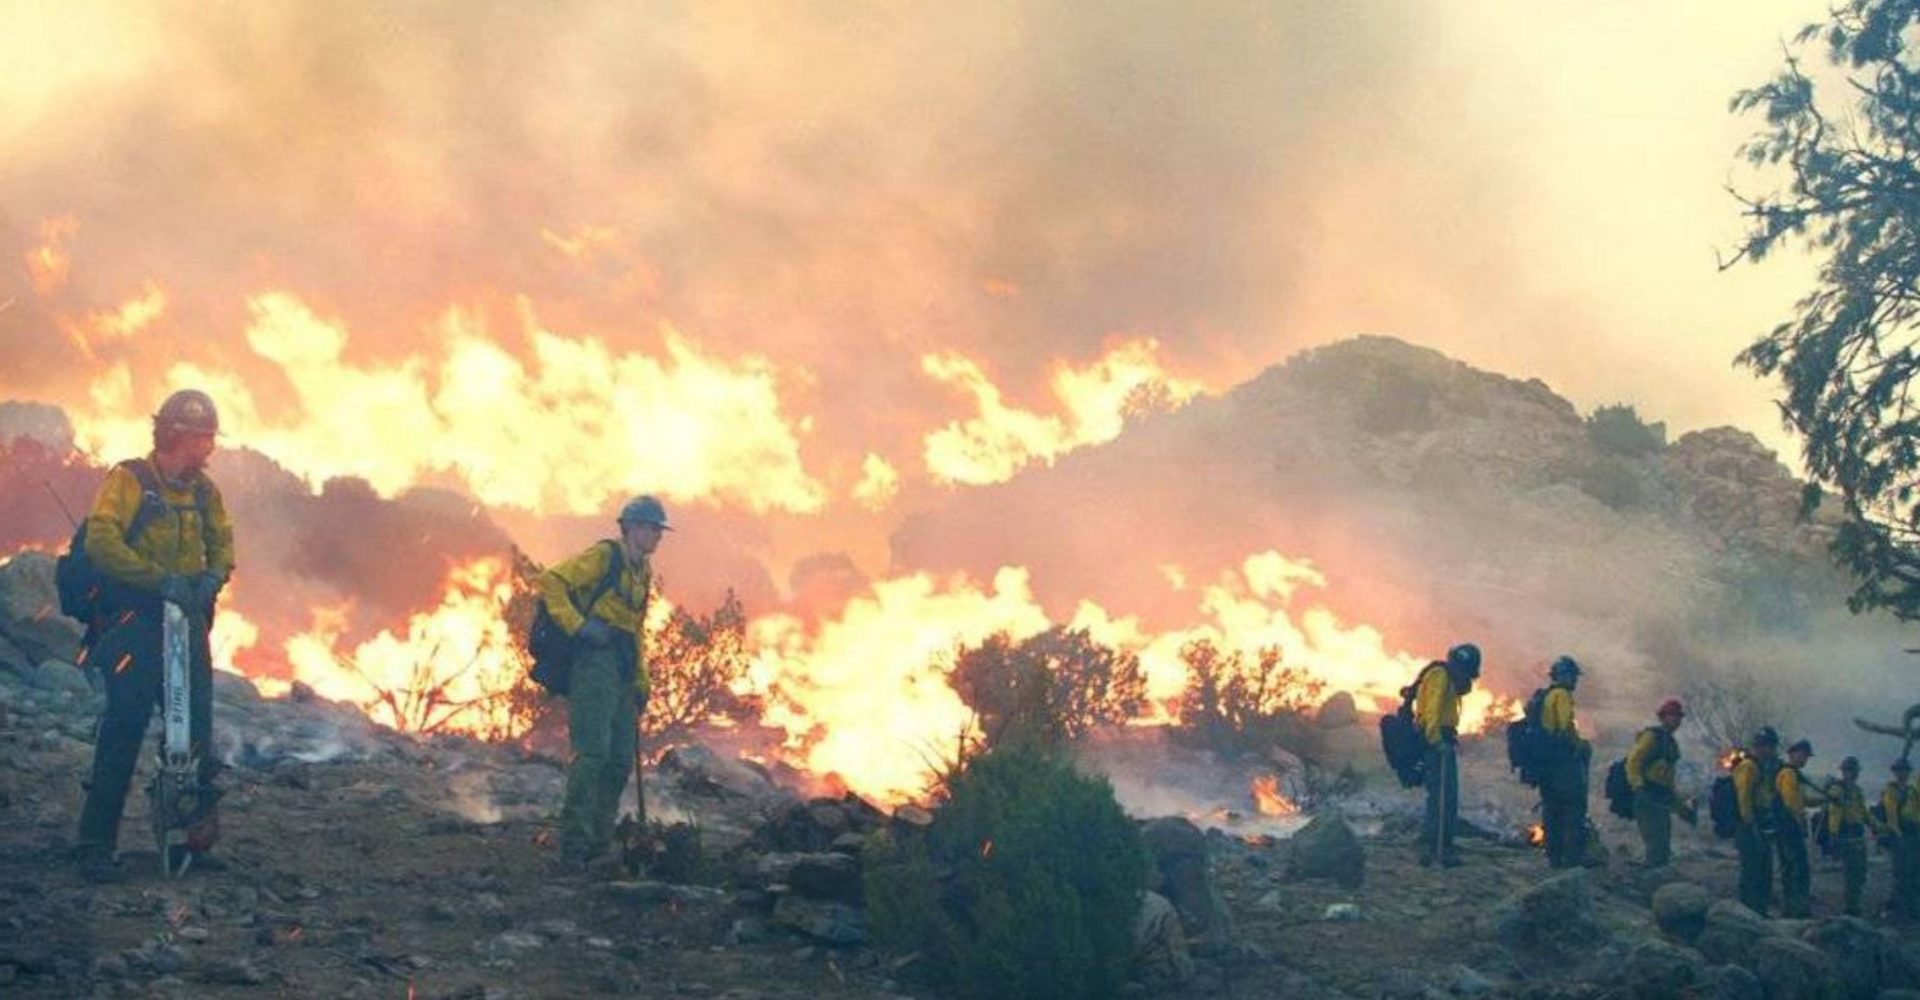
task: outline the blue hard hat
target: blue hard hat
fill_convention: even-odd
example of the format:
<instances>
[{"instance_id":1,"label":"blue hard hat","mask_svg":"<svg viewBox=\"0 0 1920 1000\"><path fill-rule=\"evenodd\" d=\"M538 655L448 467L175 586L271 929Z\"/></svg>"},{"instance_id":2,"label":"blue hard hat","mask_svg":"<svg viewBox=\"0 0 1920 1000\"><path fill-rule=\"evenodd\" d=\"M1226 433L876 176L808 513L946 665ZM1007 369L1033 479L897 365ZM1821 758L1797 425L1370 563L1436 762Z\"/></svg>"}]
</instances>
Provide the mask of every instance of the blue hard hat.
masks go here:
<instances>
[{"instance_id":1,"label":"blue hard hat","mask_svg":"<svg viewBox=\"0 0 1920 1000\"><path fill-rule=\"evenodd\" d=\"M1571 656L1561 655L1550 665L1550 676L1567 676L1578 677L1582 672L1580 666Z\"/></svg>"},{"instance_id":2,"label":"blue hard hat","mask_svg":"<svg viewBox=\"0 0 1920 1000\"><path fill-rule=\"evenodd\" d=\"M630 500L622 509L618 517L618 524L623 527L636 523L650 524L665 530L671 530L663 504L652 495L643 495Z\"/></svg>"},{"instance_id":3,"label":"blue hard hat","mask_svg":"<svg viewBox=\"0 0 1920 1000\"><path fill-rule=\"evenodd\" d=\"M1462 643L1451 648L1447 655L1447 663L1450 668L1459 670L1476 676L1480 670L1481 654L1477 646L1471 643Z\"/></svg>"}]
</instances>

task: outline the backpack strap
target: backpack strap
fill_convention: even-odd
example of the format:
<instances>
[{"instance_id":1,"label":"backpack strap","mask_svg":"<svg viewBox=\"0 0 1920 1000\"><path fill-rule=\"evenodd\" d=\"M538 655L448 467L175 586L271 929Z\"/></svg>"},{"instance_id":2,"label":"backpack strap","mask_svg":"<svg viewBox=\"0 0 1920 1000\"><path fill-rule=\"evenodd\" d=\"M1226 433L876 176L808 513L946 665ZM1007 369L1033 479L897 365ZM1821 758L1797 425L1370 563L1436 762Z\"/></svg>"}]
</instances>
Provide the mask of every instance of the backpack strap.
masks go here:
<instances>
[{"instance_id":1,"label":"backpack strap","mask_svg":"<svg viewBox=\"0 0 1920 1000\"><path fill-rule=\"evenodd\" d=\"M130 547L144 529L164 510L192 509L197 513L204 546L208 555L212 553L212 527L209 521L210 489L204 476L196 476L192 485L195 501L191 507L182 508L176 507L165 500L158 472L147 459L129 459L118 464L134 475L142 490L142 499L124 535L124 541Z\"/></svg>"},{"instance_id":2,"label":"backpack strap","mask_svg":"<svg viewBox=\"0 0 1920 1000\"><path fill-rule=\"evenodd\" d=\"M617 584L623 565L623 554L619 543L609 540L598 543L610 547L607 568L582 610L583 617L590 615L593 608L605 594Z\"/></svg>"}]
</instances>

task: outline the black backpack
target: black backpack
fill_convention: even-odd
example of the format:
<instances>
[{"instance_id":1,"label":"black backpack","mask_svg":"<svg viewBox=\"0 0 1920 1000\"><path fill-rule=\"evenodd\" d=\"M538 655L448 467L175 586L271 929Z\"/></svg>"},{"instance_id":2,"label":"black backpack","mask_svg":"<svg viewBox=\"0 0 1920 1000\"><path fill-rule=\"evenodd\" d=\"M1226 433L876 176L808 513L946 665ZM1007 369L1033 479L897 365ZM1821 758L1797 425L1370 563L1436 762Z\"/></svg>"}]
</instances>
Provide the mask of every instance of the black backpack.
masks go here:
<instances>
[{"instance_id":1,"label":"black backpack","mask_svg":"<svg viewBox=\"0 0 1920 1000\"><path fill-rule=\"evenodd\" d=\"M1521 718L1509 723L1506 730L1509 767L1516 772L1524 785L1535 788L1539 785L1549 764L1550 749L1547 742L1550 738L1542 727L1541 718L1544 700L1549 688L1542 688L1537 690L1527 702Z\"/></svg>"},{"instance_id":2,"label":"black backpack","mask_svg":"<svg viewBox=\"0 0 1920 1000\"><path fill-rule=\"evenodd\" d=\"M1635 809L1635 792L1628 777L1624 758L1614 761L1609 767L1605 777L1604 790L1610 812L1614 815L1623 818L1633 818Z\"/></svg>"},{"instance_id":3,"label":"black backpack","mask_svg":"<svg viewBox=\"0 0 1920 1000\"><path fill-rule=\"evenodd\" d=\"M1445 668L1441 663L1431 663L1416 676L1414 683L1400 690L1404 700L1396 711L1383 716L1379 721L1384 755L1404 787L1412 788L1423 784L1427 743L1415 720L1414 701L1421 682L1430 670Z\"/></svg>"},{"instance_id":4,"label":"black backpack","mask_svg":"<svg viewBox=\"0 0 1920 1000\"><path fill-rule=\"evenodd\" d=\"M535 609L527 640L527 649L531 662L529 677L552 695L563 696L569 693L571 668L574 652L574 637L563 630L549 612L544 597L537 597L534 603ZM587 614L614 587L623 568L623 554L618 542L604 541L598 544L612 546L607 568L584 606Z\"/></svg>"},{"instance_id":5,"label":"black backpack","mask_svg":"<svg viewBox=\"0 0 1920 1000\"><path fill-rule=\"evenodd\" d=\"M84 625L93 626L98 608L104 605L132 603L139 598L133 589L101 573L86 553L86 524L84 520L75 528L66 552L57 557L55 564L55 584L61 613ZM117 464L134 475L142 490L141 501L123 534L123 541L130 547L155 517L173 508L164 498L157 473L147 460L131 459ZM193 510L198 513L204 541L211 547L211 528L207 515L209 497L204 479L195 479L194 488L195 503L181 510Z\"/></svg>"}]
</instances>

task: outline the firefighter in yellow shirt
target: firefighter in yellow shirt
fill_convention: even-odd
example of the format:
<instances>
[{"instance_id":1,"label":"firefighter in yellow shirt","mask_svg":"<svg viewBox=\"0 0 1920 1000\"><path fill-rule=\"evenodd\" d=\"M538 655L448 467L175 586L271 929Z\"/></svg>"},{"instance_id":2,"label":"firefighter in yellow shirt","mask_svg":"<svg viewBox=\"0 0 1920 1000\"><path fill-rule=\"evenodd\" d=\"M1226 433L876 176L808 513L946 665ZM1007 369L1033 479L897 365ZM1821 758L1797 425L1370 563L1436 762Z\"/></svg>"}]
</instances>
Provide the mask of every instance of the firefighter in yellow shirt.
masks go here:
<instances>
[{"instance_id":1,"label":"firefighter in yellow shirt","mask_svg":"<svg viewBox=\"0 0 1920 1000\"><path fill-rule=\"evenodd\" d=\"M1845 913L1850 916L1861 916L1868 861L1868 831L1876 825L1869 811L1864 792L1859 785L1860 762L1857 757L1849 756L1841 761L1839 780L1830 787L1826 816L1828 835L1842 864Z\"/></svg>"},{"instance_id":2,"label":"firefighter in yellow shirt","mask_svg":"<svg viewBox=\"0 0 1920 1000\"><path fill-rule=\"evenodd\" d=\"M1425 773L1426 807L1420 854L1420 865L1457 866L1461 862L1454 845L1458 821L1459 790L1457 748L1460 702L1480 673L1481 659L1479 649L1472 644L1460 644L1450 649L1444 662L1433 664L1423 672L1417 686L1414 706L1415 720L1427 744Z\"/></svg>"},{"instance_id":3,"label":"firefighter in yellow shirt","mask_svg":"<svg viewBox=\"0 0 1920 1000\"><path fill-rule=\"evenodd\" d=\"M100 883L122 877L115 855L119 827L140 749L163 686L163 601L178 605L188 620L189 749L198 764L197 780L207 789L219 765L211 746L212 678L208 638L215 601L235 567L233 529L220 492L204 471L214 449L219 417L212 399L195 389L172 394L153 415L151 455L115 466L106 476L87 517L84 531L85 557L98 575L85 657L104 679L107 700L98 724L90 778L78 826L75 855L82 878ZM204 806L180 822L189 823L185 845L170 845L188 856L167 859L171 871L195 862L202 871L224 866L207 853L218 838L217 793L195 797Z\"/></svg>"},{"instance_id":4,"label":"firefighter in yellow shirt","mask_svg":"<svg viewBox=\"0 0 1920 1000\"><path fill-rule=\"evenodd\" d=\"M1643 844L1645 865L1651 868L1670 863L1672 820L1676 812L1691 818L1692 808L1679 802L1674 774L1682 752L1673 734L1685 719L1684 705L1676 699L1669 699L1657 710L1658 725L1642 730L1625 760L1626 777L1634 792L1634 816Z\"/></svg>"},{"instance_id":5,"label":"firefighter in yellow shirt","mask_svg":"<svg viewBox=\"0 0 1920 1000\"><path fill-rule=\"evenodd\" d=\"M669 527L663 505L653 496L640 496L625 505L617 520L620 538L599 543L542 573L538 586L549 616L573 639L574 651L568 684L570 763L560 820L561 864L569 870L580 871L609 850L620 799L634 766L637 749L637 720L644 712L650 684L643 651L644 623L652 582L650 559Z\"/></svg>"},{"instance_id":6,"label":"firefighter in yellow shirt","mask_svg":"<svg viewBox=\"0 0 1920 1000\"><path fill-rule=\"evenodd\" d=\"M1810 914L1810 860L1807 816L1809 803L1818 804L1824 797L1804 780L1802 770L1812 755L1811 743L1805 739L1794 742L1788 749L1786 761L1776 775L1782 819L1775 842L1779 865L1782 899L1782 916L1789 918L1804 918Z\"/></svg>"},{"instance_id":7,"label":"firefighter in yellow shirt","mask_svg":"<svg viewBox=\"0 0 1920 1000\"><path fill-rule=\"evenodd\" d=\"M1732 777L1738 807L1739 825L1736 841L1739 857L1738 897L1740 902L1763 917L1768 914L1772 891L1773 853L1782 819L1777 779L1781 766L1778 756L1779 738L1773 727L1762 727L1751 740L1747 755L1734 769Z\"/></svg>"},{"instance_id":8,"label":"firefighter in yellow shirt","mask_svg":"<svg viewBox=\"0 0 1920 1000\"><path fill-rule=\"evenodd\" d=\"M1898 920L1920 918L1920 788L1912 781L1913 767L1904 755L1892 763L1893 780L1886 785L1881 797L1881 806L1892 856L1893 884L1887 908L1890 916Z\"/></svg>"},{"instance_id":9,"label":"firefighter in yellow shirt","mask_svg":"<svg viewBox=\"0 0 1920 1000\"><path fill-rule=\"evenodd\" d=\"M1550 685L1543 694L1539 715L1541 732L1546 736L1539 789L1545 846L1550 868L1576 867L1584 863L1587 831L1588 767L1591 756L1590 746L1576 729L1574 693L1582 670L1574 659L1565 655L1558 657L1549 668Z\"/></svg>"}]
</instances>

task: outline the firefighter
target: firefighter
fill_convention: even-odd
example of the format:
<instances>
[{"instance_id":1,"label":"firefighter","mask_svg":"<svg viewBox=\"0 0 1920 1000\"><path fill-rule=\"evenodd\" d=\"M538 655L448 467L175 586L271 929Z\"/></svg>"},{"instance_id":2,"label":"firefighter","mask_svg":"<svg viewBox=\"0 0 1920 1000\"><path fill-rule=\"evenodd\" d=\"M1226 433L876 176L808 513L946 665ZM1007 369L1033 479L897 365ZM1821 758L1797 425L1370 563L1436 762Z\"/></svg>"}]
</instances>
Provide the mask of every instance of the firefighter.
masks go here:
<instances>
[{"instance_id":1,"label":"firefighter","mask_svg":"<svg viewBox=\"0 0 1920 1000\"><path fill-rule=\"evenodd\" d=\"M218 765L211 748L212 680L208 638L215 601L235 568L233 529L220 492L205 471L219 428L216 406L204 392L188 389L170 395L152 417L152 453L110 469L96 496L84 526L85 553L102 582L96 593L85 658L103 677L106 701L98 723L90 778L78 825L75 855L82 878L99 883L123 877L114 853L125 803L150 718L163 690L163 601L175 604L185 613L189 628L189 744L207 806L194 818L183 845L170 845L169 871L192 865L206 871L225 867L209 853L219 835L211 785Z\"/></svg>"},{"instance_id":2,"label":"firefighter","mask_svg":"<svg viewBox=\"0 0 1920 1000\"><path fill-rule=\"evenodd\" d=\"M1781 766L1778 756L1779 738L1773 727L1762 727L1752 738L1748 753L1734 769L1732 776L1738 807L1739 825L1736 841L1739 857L1738 900L1760 916L1768 915L1772 889L1773 852L1781 819L1779 801L1778 776Z\"/></svg>"},{"instance_id":3,"label":"firefighter","mask_svg":"<svg viewBox=\"0 0 1920 1000\"><path fill-rule=\"evenodd\" d=\"M538 580L541 597L554 621L573 638L574 651L569 682L569 739L572 755L560 818L561 865L568 871L579 871L609 852L616 813L637 753L636 721L644 712L650 688L643 647L643 626L652 586L651 556L670 527L663 504L653 496L640 496L625 504L617 519L619 539L599 542L574 557L547 570Z\"/></svg>"},{"instance_id":4,"label":"firefighter","mask_svg":"<svg viewBox=\"0 0 1920 1000\"><path fill-rule=\"evenodd\" d=\"M1460 702L1480 673L1480 652L1474 644L1465 643L1452 647L1438 669L1428 669L1421 676L1415 696L1415 720L1426 743L1425 779L1426 807L1419 864L1424 867L1438 863L1449 868L1461 864L1454 844L1458 821L1459 784L1457 750Z\"/></svg>"},{"instance_id":5,"label":"firefighter","mask_svg":"<svg viewBox=\"0 0 1920 1000\"><path fill-rule=\"evenodd\" d=\"M1893 780L1882 791L1881 806L1892 859L1893 883L1887 908L1888 914L1895 919L1903 920L1920 916L1920 790L1911 779L1913 768L1904 755L1892 763Z\"/></svg>"},{"instance_id":6,"label":"firefighter","mask_svg":"<svg viewBox=\"0 0 1920 1000\"><path fill-rule=\"evenodd\" d=\"M1806 918L1810 910L1810 867L1808 805L1824 801L1818 790L1804 780L1803 769L1813 753L1810 742L1803 739L1795 742L1788 748L1786 761L1776 774L1779 807L1782 813L1775 842L1778 859L1782 898L1782 916L1789 918Z\"/></svg>"},{"instance_id":7,"label":"firefighter","mask_svg":"<svg viewBox=\"0 0 1920 1000\"><path fill-rule=\"evenodd\" d=\"M1550 683L1540 705L1540 729L1546 736L1539 789L1546 851L1551 868L1577 867L1584 863L1587 831L1588 770L1592 748L1576 729L1574 692L1582 671L1576 661L1565 655L1556 658L1549 670Z\"/></svg>"},{"instance_id":8,"label":"firefighter","mask_svg":"<svg viewBox=\"0 0 1920 1000\"><path fill-rule=\"evenodd\" d=\"M1645 865L1650 868L1664 866L1671 861L1672 818L1678 812L1691 821L1692 807L1679 799L1674 777L1682 753L1674 734L1685 719L1684 705L1676 699L1669 699L1660 706L1656 715L1657 725L1643 729L1624 762L1627 779L1634 792L1633 804L1635 821L1643 843Z\"/></svg>"},{"instance_id":9,"label":"firefighter","mask_svg":"<svg viewBox=\"0 0 1920 1000\"><path fill-rule=\"evenodd\" d=\"M1864 794L1858 783L1860 763L1857 757L1849 756L1841 761L1839 780L1831 786L1826 813L1827 831L1842 864L1845 913L1850 916L1861 916L1868 861L1868 830L1877 825L1869 812Z\"/></svg>"}]
</instances>

